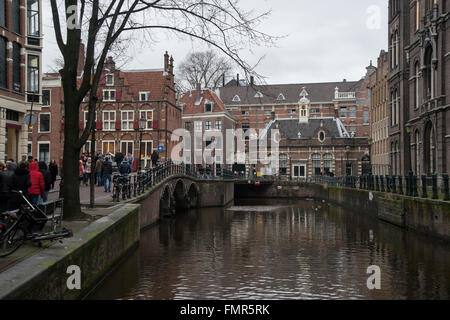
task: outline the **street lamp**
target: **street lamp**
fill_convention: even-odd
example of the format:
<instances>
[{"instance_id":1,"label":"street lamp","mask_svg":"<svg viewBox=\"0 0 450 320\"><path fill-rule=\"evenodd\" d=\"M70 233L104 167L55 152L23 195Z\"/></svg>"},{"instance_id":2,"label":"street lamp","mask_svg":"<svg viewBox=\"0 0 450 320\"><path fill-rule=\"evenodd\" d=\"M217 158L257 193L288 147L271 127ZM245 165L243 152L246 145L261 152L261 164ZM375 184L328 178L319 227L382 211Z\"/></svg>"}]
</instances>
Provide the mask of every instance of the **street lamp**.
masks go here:
<instances>
[{"instance_id":1,"label":"street lamp","mask_svg":"<svg viewBox=\"0 0 450 320\"><path fill-rule=\"evenodd\" d=\"M139 127L138 129L140 133L139 146L139 159L138 172L142 171L141 170L141 166L142 150L142 140L143 130L145 129L147 121L145 118L140 118L139 121Z\"/></svg>"}]
</instances>

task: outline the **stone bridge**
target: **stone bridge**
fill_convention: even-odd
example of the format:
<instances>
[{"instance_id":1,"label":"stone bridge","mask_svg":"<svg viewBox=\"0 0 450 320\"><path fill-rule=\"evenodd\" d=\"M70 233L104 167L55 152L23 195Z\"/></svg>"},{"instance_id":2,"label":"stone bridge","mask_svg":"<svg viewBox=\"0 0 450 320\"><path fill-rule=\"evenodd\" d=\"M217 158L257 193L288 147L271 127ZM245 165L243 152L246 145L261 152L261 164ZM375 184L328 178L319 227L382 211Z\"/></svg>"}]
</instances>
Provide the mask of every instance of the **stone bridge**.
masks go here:
<instances>
[{"instance_id":1,"label":"stone bridge","mask_svg":"<svg viewBox=\"0 0 450 320\"><path fill-rule=\"evenodd\" d=\"M139 196L126 202L140 203L142 205L141 210L141 228L145 228L155 223L161 218L174 215L178 212L185 211L194 208L199 208L225 206L234 200L234 181L213 179L209 180L200 179L187 175L180 174L168 177Z\"/></svg>"}]
</instances>

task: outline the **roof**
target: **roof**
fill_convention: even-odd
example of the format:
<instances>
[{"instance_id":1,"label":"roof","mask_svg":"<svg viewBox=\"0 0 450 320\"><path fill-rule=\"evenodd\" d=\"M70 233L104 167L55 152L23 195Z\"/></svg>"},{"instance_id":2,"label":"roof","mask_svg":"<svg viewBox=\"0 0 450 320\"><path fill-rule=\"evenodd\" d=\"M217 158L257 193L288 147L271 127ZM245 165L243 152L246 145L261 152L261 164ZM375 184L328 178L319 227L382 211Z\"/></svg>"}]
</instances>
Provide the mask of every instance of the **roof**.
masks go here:
<instances>
[{"instance_id":1,"label":"roof","mask_svg":"<svg viewBox=\"0 0 450 320\"><path fill-rule=\"evenodd\" d=\"M320 129L323 129L328 137L340 138L344 138L346 133L347 137L350 136L339 118L325 117L318 117L314 118L310 118L307 123L299 122L299 119L280 119L272 120L266 128L263 137L272 129L276 129L277 124L281 135L287 139L298 139L298 133L301 132L301 138L308 139L315 138Z\"/></svg>"},{"instance_id":2,"label":"roof","mask_svg":"<svg viewBox=\"0 0 450 320\"><path fill-rule=\"evenodd\" d=\"M223 112L227 112L227 111L221 100L218 98L216 94L209 89L205 89L201 90L191 90L187 92L183 95L179 101L179 103L185 105L183 113L184 115L191 114L198 114L205 113L205 109L204 107L206 101L214 103L212 113Z\"/></svg>"},{"instance_id":3,"label":"roof","mask_svg":"<svg viewBox=\"0 0 450 320\"><path fill-rule=\"evenodd\" d=\"M308 98L312 103L334 101L335 89L337 86L340 92L355 92L359 90L363 80L357 81L334 82L318 83L288 84L268 85L242 86L228 86L219 88L218 91L220 98L226 106L240 105L277 104L291 104L298 103L303 88L304 86L308 94ZM262 99L254 96L260 91L263 95ZM236 95L240 97L240 101L232 101ZM285 100L279 100L280 93L284 96Z\"/></svg>"}]
</instances>

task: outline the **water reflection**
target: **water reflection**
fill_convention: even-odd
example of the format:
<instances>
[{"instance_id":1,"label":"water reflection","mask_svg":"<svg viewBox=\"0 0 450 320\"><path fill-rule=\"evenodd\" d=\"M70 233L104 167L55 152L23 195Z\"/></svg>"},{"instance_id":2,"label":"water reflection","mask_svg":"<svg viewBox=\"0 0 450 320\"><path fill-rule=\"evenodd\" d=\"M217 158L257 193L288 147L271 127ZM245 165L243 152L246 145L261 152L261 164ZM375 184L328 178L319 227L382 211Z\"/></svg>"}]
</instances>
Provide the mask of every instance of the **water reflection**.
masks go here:
<instances>
[{"instance_id":1,"label":"water reflection","mask_svg":"<svg viewBox=\"0 0 450 320\"><path fill-rule=\"evenodd\" d=\"M450 261L449 246L414 234L365 216L360 212L352 212L320 202L309 201L281 202L274 210L247 210L246 203L239 203L239 211L228 211L220 209L206 209L191 212L163 222L142 234L139 249L136 253L136 259L132 257L103 283L90 298L149 299L420 299L448 299L450 295ZM366 285L367 277L366 270L369 265L378 265L381 269L381 290L369 290Z\"/></svg>"}]
</instances>

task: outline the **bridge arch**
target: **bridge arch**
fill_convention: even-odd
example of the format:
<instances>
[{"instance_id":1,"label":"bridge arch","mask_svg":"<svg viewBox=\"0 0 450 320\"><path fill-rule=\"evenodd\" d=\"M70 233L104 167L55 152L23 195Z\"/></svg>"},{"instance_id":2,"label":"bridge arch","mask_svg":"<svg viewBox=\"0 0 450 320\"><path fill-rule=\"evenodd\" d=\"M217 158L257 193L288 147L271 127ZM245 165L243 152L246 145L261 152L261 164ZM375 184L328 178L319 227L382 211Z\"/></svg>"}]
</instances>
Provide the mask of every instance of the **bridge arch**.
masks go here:
<instances>
[{"instance_id":1,"label":"bridge arch","mask_svg":"<svg viewBox=\"0 0 450 320\"><path fill-rule=\"evenodd\" d=\"M169 185L166 185L163 190L161 195L160 202L160 217L169 216L172 212L172 199L170 187Z\"/></svg>"},{"instance_id":2,"label":"bridge arch","mask_svg":"<svg viewBox=\"0 0 450 320\"><path fill-rule=\"evenodd\" d=\"M193 182L190 185L187 192L187 196L188 204L190 208L195 208L199 207L200 193L199 188L197 184Z\"/></svg>"}]
</instances>

